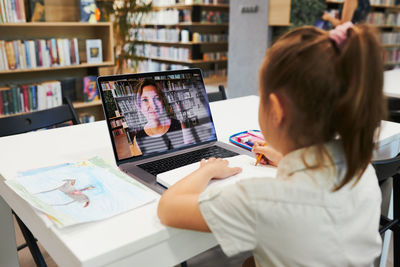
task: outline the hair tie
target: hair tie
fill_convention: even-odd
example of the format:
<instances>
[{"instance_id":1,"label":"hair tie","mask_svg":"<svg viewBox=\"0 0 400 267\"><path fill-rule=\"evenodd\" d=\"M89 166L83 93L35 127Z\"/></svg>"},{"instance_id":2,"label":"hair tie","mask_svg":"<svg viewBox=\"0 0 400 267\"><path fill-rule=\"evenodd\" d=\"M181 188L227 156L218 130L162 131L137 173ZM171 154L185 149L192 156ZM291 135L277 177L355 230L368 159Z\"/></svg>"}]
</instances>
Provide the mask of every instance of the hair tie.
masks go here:
<instances>
[{"instance_id":1,"label":"hair tie","mask_svg":"<svg viewBox=\"0 0 400 267\"><path fill-rule=\"evenodd\" d=\"M354 24L353 23L349 21L336 27L332 30L329 31L329 38L334 41L339 48L343 48L342 47L344 43L347 39L348 35L347 34L348 29L353 28Z\"/></svg>"}]
</instances>

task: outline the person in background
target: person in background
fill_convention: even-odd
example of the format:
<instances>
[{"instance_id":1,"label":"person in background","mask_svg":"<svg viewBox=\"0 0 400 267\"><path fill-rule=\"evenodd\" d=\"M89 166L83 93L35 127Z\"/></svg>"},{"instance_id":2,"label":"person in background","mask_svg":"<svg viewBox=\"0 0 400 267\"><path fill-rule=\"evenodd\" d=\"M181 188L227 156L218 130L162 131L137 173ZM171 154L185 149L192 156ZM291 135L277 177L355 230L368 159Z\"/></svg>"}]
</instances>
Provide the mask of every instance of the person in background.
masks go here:
<instances>
[{"instance_id":1,"label":"person in background","mask_svg":"<svg viewBox=\"0 0 400 267\"><path fill-rule=\"evenodd\" d=\"M262 155L277 167L277 177L248 178L229 185L206 188L211 179L224 179L241 172L240 168L228 165L228 160L212 158L202 160L198 169L165 191L159 202L158 215L162 223L168 226L208 232L212 232L225 254L231 256L246 251L252 251L257 266L373 266L373 261L381 253L381 240L379 229L381 194L374 168L370 164L380 123L385 114L385 104L383 92L383 59L378 34L373 27L363 24L354 25L348 21L329 32L309 26L298 28L284 35L269 49L259 72L259 92L260 98L258 118L261 131L268 145L255 147L254 152Z\"/></svg>"},{"instance_id":2,"label":"person in background","mask_svg":"<svg viewBox=\"0 0 400 267\"><path fill-rule=\"evenodd\" d=\"M346 22L350 21L354 23L361 23L365 21L369 12L370 8L370 0L344 0L344 4L340 7L339 12L339 18L332 17L329 13L323 13L322 19L331 23L335 27Z\"/></svg>"}]
</instances>

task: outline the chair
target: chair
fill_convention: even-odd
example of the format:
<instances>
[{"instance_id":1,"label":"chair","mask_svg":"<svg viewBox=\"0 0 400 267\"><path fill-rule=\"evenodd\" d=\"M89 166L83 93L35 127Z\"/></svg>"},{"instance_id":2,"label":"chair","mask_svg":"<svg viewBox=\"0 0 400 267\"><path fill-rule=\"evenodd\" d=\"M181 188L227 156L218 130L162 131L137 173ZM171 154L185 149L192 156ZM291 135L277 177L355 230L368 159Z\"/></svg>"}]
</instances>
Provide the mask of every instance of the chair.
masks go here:
<instances>
[{"instance_id":1,"label":"chair","mask_svg":"<svg viewBox=\"0 0 400 267\"><path fill-rule=\"evenodd\" d=\"M223 85L219 85L218 87L219 91L217 92L207 93L208 98L209 102L219 101L222 100L226 100L227 98L226 92L224 87Z\"/></svg>"},{"instance_id":2,"label":"chair","mask_svg":"<svg viewBox=\"0 0 400 267\"><path fill-rule=\"evenodd\" d=\"M63 98L63 105L49 109L28 113L20 115L11 116L0 119L0 137L32 131L57 125L71 120L73 124L78 124L80 123L77 115L73 108L72 104L68 98Z\"/></svg>"},{"instance_id":3,"label":"chair","mask_svg":"<svg viewBox=\"0 0 400 267\"><path fill-rule=\"evenodd\" d=\"M395 122L400 123L400 98L390 97L387 98L388 116L388 120L391 121Z\"/></svg>"},{"instance_id":4,"label":"chair","mask_svg":"<svg viewBox=\"0 0 400 267\"><path fill-rule=\"evenodd\" d=\"M381 227L379 231L381 235L386 231L390 229L393 233L393 244L394 266L400 266L400 153L396 157L389 159L373 161L372 164L374 166L378 179L379 183L381 184L385 181L391 177L393 177L393 218L392 220L381 214L381 219L380 221Z\"/></svg>"},{"instance_id":5,"label":"chair","mask_svg":"<svg viewBox=\"0 0 400 267\"><path fill-rule=\"evenodd\" d=\"M18 115L6 117L0 119L0 137L8 136L27 132L49 127L58 125L70 121L75 125L80 123L77 115L69 99L64 97L63 101L63 105L61 106L39 111ZM21 245L16 249L20 250L28 246L28 247L37 266L43 267L47 266L41 253L37 245L36 240L30 231L20 219L13 210L17 222L26 241L26 244Z\"/></svg>"}]
</instances>

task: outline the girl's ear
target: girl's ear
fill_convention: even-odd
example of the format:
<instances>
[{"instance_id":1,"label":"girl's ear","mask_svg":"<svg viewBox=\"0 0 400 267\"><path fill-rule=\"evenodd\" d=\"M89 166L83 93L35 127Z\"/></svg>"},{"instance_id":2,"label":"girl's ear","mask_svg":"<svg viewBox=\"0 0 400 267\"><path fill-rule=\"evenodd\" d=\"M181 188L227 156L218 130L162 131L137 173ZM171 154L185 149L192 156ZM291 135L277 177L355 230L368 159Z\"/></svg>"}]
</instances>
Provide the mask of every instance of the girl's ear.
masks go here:
<instances>
[{"instance_id":1,"label":"girl's ear","mask_svg":"<svg viewBox=\"0 0 400 267\"><path fill-rule=\"evenodd\" d=\"M277 127L281 126L284 116L284 111L282 103L279 98L275 93L270 93L269 96L270 103L271 103L270 107L272 118L272 122L275 127Z\"/></svg>"}]
</instances>

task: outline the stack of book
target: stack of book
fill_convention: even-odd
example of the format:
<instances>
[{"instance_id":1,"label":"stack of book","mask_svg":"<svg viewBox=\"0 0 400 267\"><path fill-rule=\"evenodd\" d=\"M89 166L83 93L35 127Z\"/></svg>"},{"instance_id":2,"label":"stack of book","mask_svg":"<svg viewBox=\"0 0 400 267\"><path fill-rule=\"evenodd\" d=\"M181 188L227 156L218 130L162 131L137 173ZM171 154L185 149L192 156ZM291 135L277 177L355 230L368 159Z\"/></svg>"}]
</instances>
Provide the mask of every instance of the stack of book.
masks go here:
<instances>
[{"instance_id":1,"label":"stack of book","mask_svg":"<svg viewBox=\"0 0 400 267\"><path fill-rule=\"evenodd\" d=\"M370 3L374 5L395 5L399 3L398 0L370 0Z\"/></svg>"},{"instance_id":2,"label":"stack of book","mask_svg":"<svg viewBox=\"0 0 400 267\"><path fill-rule=\"evenodd\" d=\"M184 61L192 59L191 58L191 50L187 48L177 47L158 46L147 44L141 45L143 44L139 44L135 45L135 52L137 56L157 58L164 59Z\"/></svg>"},{"instance_id":3,"label":"stack of book","mask_svg":"<svg viewBox=\"0 0 400 267\"><path fill-rule=\"evenodd\" d=\"M383 32L381 35L382 42L387 45L391 45L398 44L400 47L400 32Z\"/></svg>"},{"instance_id":4,"label":"stack of book","mask_svg":"<svg viewBox=\"0 0 400 267\"><path fill-rule=\"evenodd\" d=\"M19 113L29 112L46 109L62 105L62 98L61 83L58 81L50 81L37 84L14 86L0 88L0 115L18 114Z\"/></svg>"},{"instance_id":5,"label":"stack of book","mask_svg":"<svg viewBox=\"0 0 400 267\"><path fill-rule=\"evenodd\" d=\"M400 26L400 15L399 13L389 12L391 13L375 12L370 12L367 18L367 23L369 23L375 25L385 25L396 26Z\"/></svg>"},{"instance_id":6,"label":"stack of book","mask_svg":"<svg viewBox=\"0 0 400 267\"><path fill-rule=\"evenodd\" d=\"M65 66L80 64L77 38L72 39L60 38L53 38L51 39L23 40L5 41L0 39L0 70L10 70L42 67Z\"/></svg>"}]
</instances>

